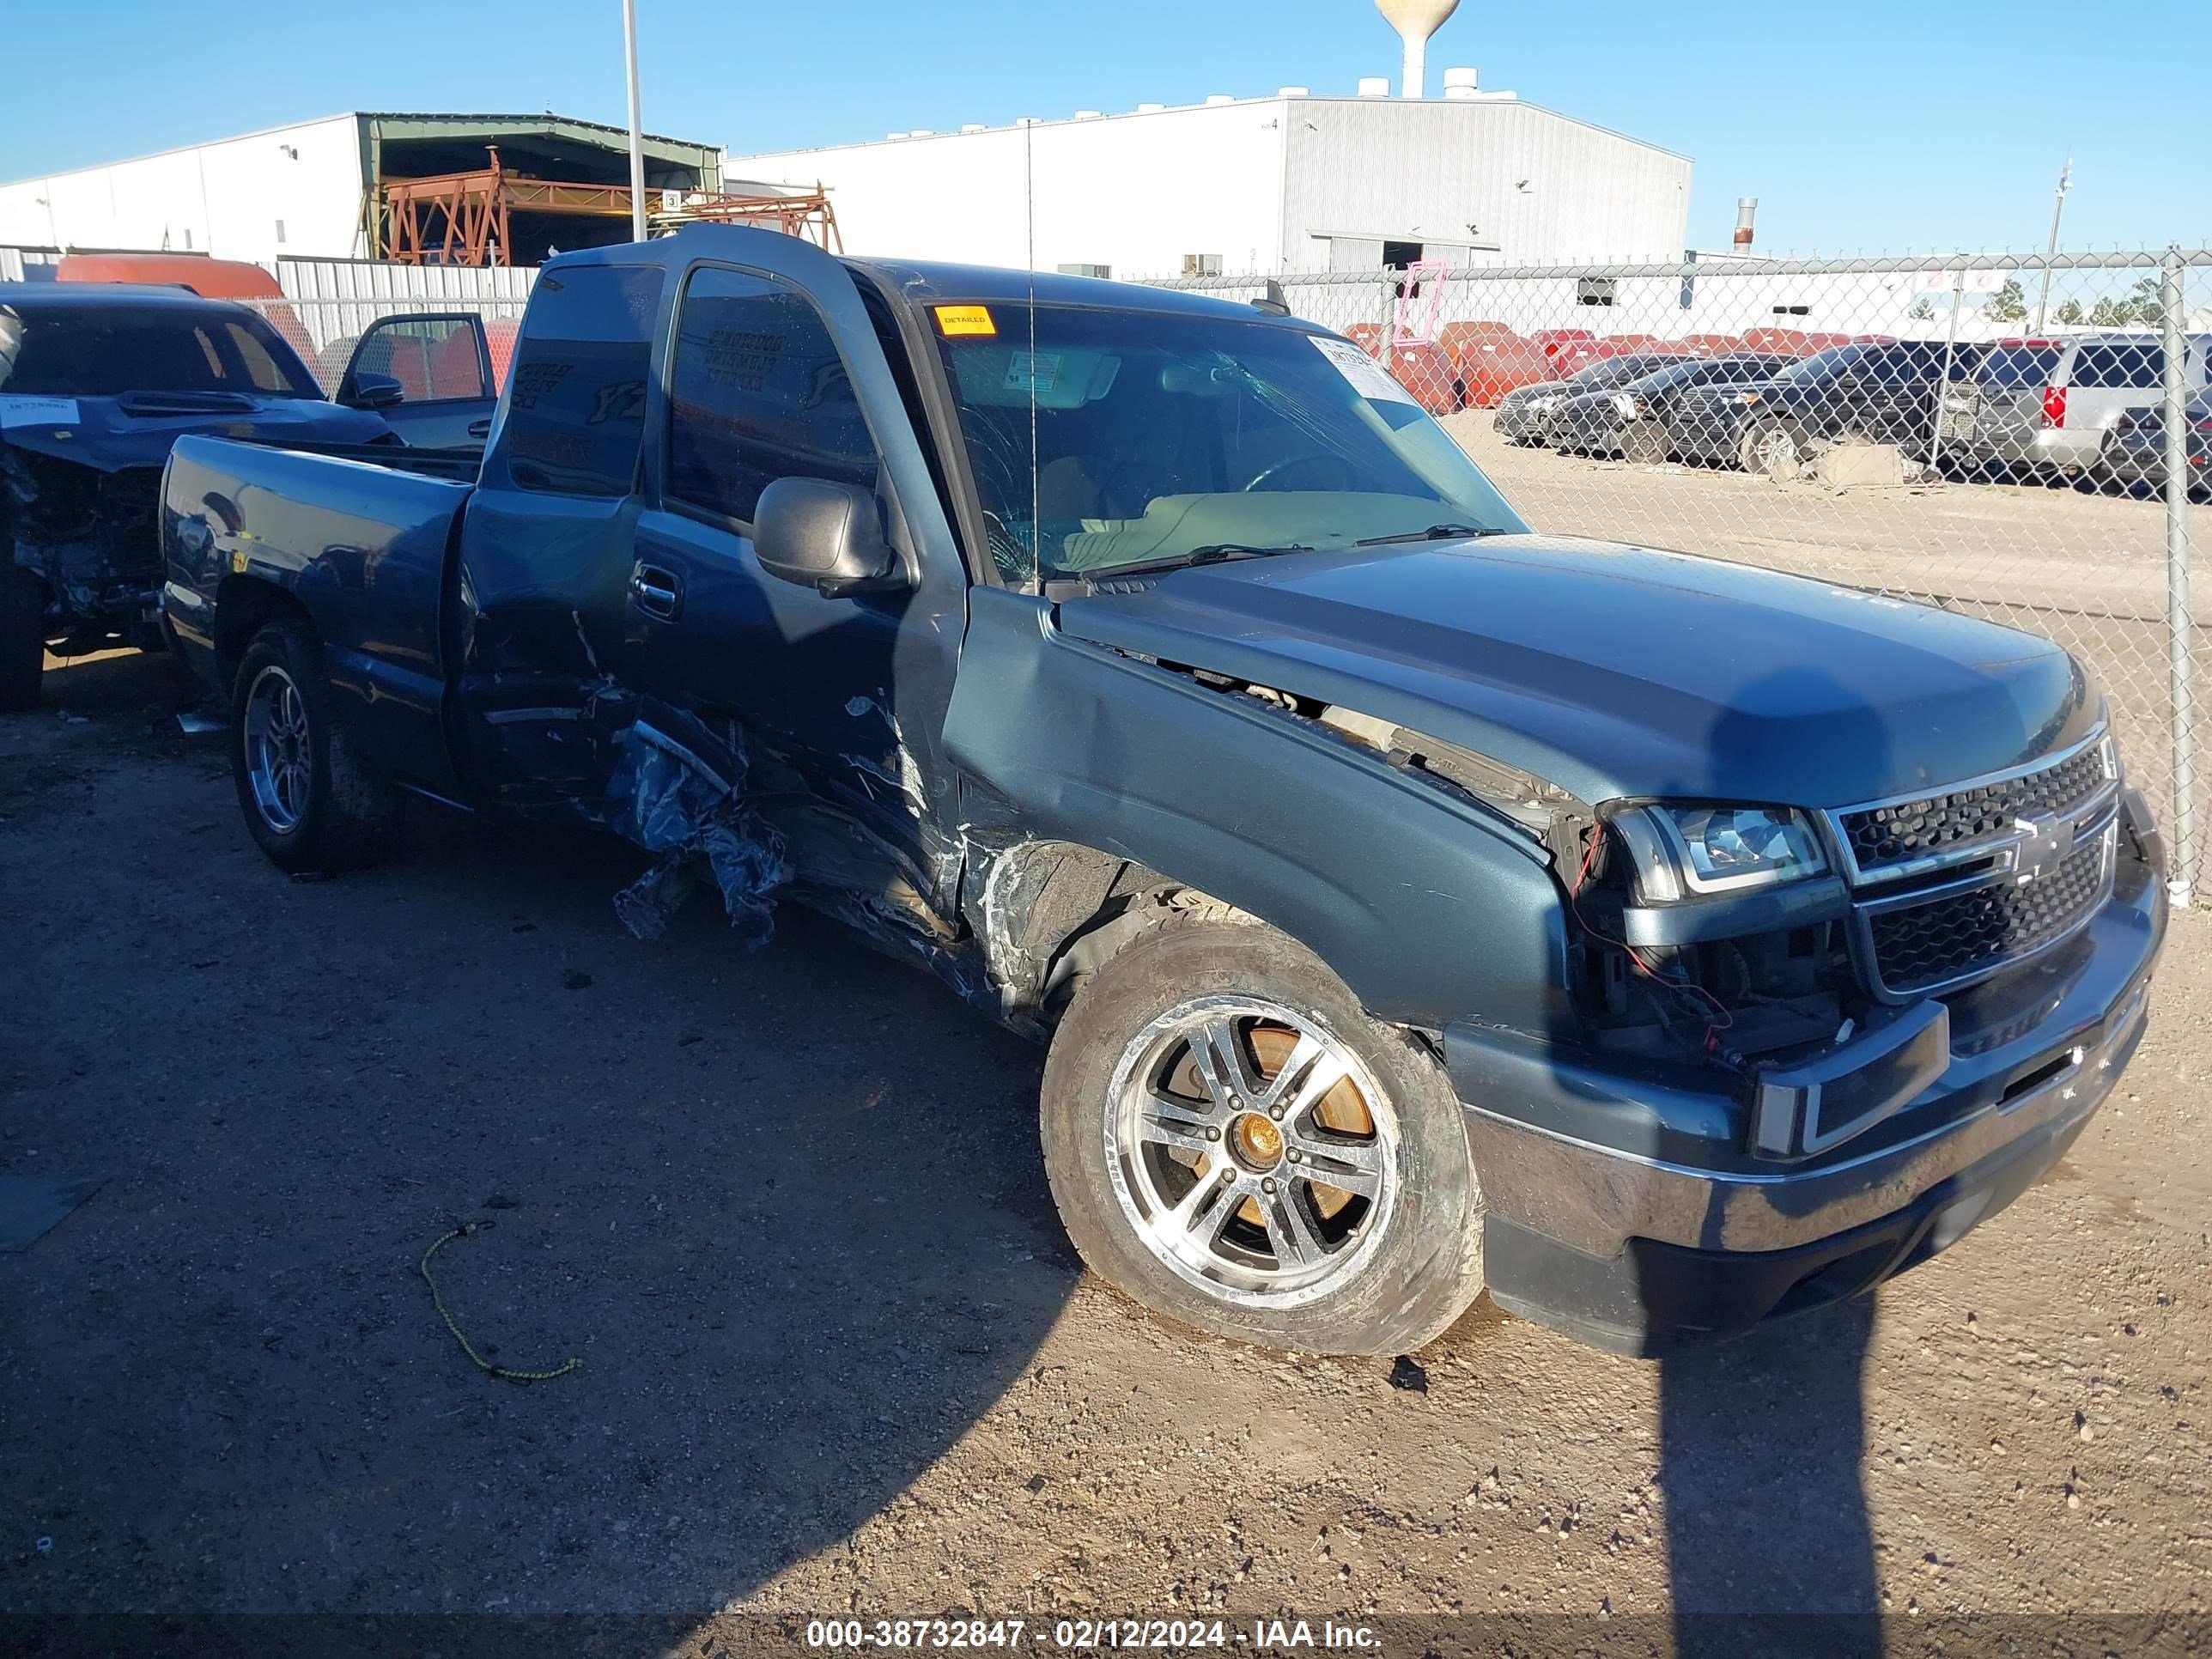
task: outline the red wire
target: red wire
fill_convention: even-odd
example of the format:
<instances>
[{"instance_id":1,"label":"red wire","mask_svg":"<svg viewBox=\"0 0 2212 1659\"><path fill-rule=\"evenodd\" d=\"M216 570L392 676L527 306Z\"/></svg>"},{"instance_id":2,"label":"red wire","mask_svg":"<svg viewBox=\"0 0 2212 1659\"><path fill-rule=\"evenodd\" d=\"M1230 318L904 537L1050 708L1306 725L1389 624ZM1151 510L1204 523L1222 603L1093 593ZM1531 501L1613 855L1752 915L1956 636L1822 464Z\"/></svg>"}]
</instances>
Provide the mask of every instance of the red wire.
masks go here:
<instances>
[{"instance_id":1,"label":"red wire","mask_svg":"<svg viewBox=\"0 0 2212 1659\"><path fill-rule=\"evenodd\" d=\"M1567 890L1571 911L1578 927L1595 939L1621 950L1641 974L1668 990L1692 993L1702 999L1714 1012L1707 1022L1704 1045L1708 1053L1717 1048L1718 1032L1732 1028L1732 1014L1720 1000L1704 988L1689 981L1674 980L1658 971L1641 954L1638 948L1601 933L1584 920L1579 912L1578 896L1589 872L1604 831L1601 826L1594 825L1577 872Z\"/></svg>"}]
</instances>

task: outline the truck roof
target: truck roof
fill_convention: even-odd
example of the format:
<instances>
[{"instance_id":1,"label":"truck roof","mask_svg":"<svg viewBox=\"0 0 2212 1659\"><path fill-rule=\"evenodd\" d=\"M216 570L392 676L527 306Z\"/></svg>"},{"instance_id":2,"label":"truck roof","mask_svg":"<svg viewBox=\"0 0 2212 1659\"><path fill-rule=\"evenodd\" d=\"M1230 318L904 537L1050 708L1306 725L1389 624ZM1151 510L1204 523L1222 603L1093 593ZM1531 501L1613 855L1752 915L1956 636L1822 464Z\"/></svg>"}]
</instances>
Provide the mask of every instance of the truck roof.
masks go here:
<instances>
[{"instance_id":1,"label":"truck roof","mask_svg":"<svg viewBox=\"0 0 2212 1659\"><path fill-rule=\"evenodd\" d=\"M982 264L856 257L842 260L850 269L878 276L904 299L921 303L951 298L1010 305L1028 303L1032 293L1039 304L1090 307L1275 322L1307 332L1324 331L1302 320L1256 311L1250 304L1200 293L1089 277ZM676 267L694 258L710 255L742 260L750 238L787 240L781 232L729 225L693 224L645 244L617 244L557 255L545 269L587 264L653 264Z\"/></svg>"},{"instance_id":2,"label":"truck roof","mask_svg":"<svg viewBox=\"0 0 2212 1659\"><path fill-rule=\"evenodd\" d=\"M206 298L184 288L152 284L41 281L0 283L0 303L21 313L32 310L93 309L104 306L127 304L136 308L162 307L195 313L259 313L232 301Z\"/></svg>"},{"instance_id":3,"label":"truck roof","mask_svg":"<svg viewBox=\"0 0 2212 1659\"><path fill-rule=\"evenodd\" d=\"M1027 304L1032 293L1039 304L1143 310L1160 313L1232 317L1247 321L1265 316L1245 301L1220 299L1213 295L1085 276L987 265L883 258L848 258L847 264L880 275L911 300L929 301L943 297L1016 305ZM1270 316L1269 320L1295 321Z\"/></svg>"}]
</instances>

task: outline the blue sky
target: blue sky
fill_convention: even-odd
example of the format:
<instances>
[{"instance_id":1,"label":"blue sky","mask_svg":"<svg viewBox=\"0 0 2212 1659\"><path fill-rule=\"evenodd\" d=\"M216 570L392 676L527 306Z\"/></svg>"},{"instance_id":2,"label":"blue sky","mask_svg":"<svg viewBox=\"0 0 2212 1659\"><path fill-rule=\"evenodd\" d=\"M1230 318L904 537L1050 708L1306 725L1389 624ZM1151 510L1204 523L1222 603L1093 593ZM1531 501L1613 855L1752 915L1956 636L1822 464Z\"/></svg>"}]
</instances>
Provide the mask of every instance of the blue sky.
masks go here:
<instances>
[{"instance_id":1,"label":"blue sky","mask_svg":"<svg viewBox=\"0 0 2212 1659\"><path fill-rule=\"evenodd\" d=\"M2112 11L2032 0L1980 0L1945 7L1869 0L1844 7L1602 0L1536 6L1468 0L1431 44L1431 91L1448 64L1474 64L1486 84L1695 157L1691 243L1725 246L1738 194L1759 196L1763 251L1844 252L2040 246L2059 163L2075 158L2068 246L2212 240L2212 186L2203 123L2212 102L2212 46L2201 0L2137 0ZM1348 93L1360 75L1396 73L1397 44L1367 0L836 0L794 6L730 0L638 0L647 127L741 152L932 128L1269 91L1284 83ZM348 109L557 112L619 124L624 119L619 0L533 0L527 4L200 0L181 27L167 0L10 6L6 99L0 101L0 179L10 179Z\"/></svg>"}]
</instances>

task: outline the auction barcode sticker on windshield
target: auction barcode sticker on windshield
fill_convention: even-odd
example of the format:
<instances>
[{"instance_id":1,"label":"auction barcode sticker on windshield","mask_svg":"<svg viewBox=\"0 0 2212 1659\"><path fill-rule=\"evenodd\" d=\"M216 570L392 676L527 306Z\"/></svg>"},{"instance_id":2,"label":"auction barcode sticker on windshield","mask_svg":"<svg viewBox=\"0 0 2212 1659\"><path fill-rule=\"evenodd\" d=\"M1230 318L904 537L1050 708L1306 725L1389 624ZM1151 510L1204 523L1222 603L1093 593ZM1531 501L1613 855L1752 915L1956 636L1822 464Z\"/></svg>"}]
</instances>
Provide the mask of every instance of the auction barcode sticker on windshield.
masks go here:
<instances>
[{"instance_id":1,"label":"auction barcode sticker on windshield","mask_svg":"<svg viewBox=\"0 0 2212 1659\"><path fill-rule=\"evenodd\" d=\"M1361 396L1373 401L1414 402L1413 396L1373 359L1349 342L1309 335L1313 345L1339 370Z\"/></svg>"},{"instance_id":2,"label":"auction barcode sticker on windshield","mask_svg":"<svg viewBox=\"0 0 2212 1659\"><path fill-rule=\"evenodd\" d=\"M1031 391L1041 396L1051 393L1057 385L1063 360L1061 354L1015 352L1011 354L1008 371L1004 382L1004 388L1010 391Z\"/></svg>"},{"instance_id":3,"label":"auction barcode sticker on windshield","mask_svg":"<svg viewBox=\"0 0 2212 1659\"><path fill-rule=\"evenodd\" d=\"M0 393L0 428L68 426L80 423L79 404L75 398Z\"/></svg>"}]
</instances>

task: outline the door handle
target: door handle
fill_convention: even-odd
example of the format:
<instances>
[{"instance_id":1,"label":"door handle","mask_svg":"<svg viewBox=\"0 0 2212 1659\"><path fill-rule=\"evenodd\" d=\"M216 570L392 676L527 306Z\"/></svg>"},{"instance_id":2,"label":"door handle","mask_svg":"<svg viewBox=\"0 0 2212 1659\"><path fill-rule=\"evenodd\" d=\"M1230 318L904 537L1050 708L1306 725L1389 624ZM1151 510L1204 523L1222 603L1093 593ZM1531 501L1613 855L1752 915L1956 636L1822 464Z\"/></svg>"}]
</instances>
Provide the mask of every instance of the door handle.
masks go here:
<instances>
[{"instance_id":1,"label":"door handle","mask_svg":"<svg viewBox=\"0 0 2212 1659\"><path fill-rule=\"evenodd\" d=\"M648 615L665 620L673 620L681 613L683 581L678 574L665 568L640 562L634 567L629 583L630 592L639 609Z\"/></svg>"},{"instance_id":2,"label":"door handle","mask_svg":"<svg viewBox=\"0 0 2212 1659\"><path fill-rule=\"evenodd\" d=\"M483 440L489 438L492 421L487 417L470 422L466 429L467 435L473 439Z\"/></svg>"}]
</instances>

